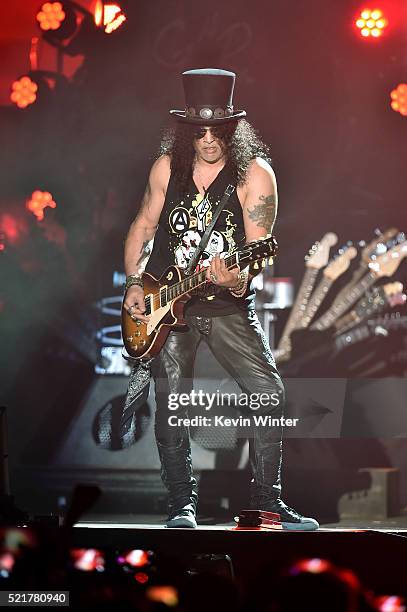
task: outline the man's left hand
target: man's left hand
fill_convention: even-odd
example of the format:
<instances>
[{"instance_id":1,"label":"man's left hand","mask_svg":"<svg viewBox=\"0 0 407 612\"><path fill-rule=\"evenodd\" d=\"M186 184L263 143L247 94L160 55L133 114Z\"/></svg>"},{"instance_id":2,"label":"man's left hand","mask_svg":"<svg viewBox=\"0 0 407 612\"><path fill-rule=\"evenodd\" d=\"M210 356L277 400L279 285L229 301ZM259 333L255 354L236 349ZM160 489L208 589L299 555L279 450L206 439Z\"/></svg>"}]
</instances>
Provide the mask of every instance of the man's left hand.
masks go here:
<instances>
[{"instance_id":1,"label":"man's left hand","mask_svg":"<svg viewBox=\"0 0 407 612\"><path fill-rule=\"evenodd\" d=\"M211 281L212 283L221 287L229 288L233 288L237 286L239 282L238 275L240 271L239 267L233 268L232 270L228 270L225 263L224 259L220 258L217 254L212 260L210 266L207 271L207 279Z\"/></svg>"}]
</instances>

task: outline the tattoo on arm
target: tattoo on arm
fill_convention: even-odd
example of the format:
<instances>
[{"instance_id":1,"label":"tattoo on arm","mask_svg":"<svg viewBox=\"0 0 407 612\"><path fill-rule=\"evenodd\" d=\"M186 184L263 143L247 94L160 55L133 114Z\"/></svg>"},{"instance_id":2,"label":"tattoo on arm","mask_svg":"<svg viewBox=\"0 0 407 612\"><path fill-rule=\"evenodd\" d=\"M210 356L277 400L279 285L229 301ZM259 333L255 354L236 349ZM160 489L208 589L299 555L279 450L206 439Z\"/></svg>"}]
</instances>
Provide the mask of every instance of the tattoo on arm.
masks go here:
<instances>
[{"instance_id":1,"label":"tattoo on arm","mask_svg":"<svg viewBox=\"0 0 407 612\"><path fill-rule=\"evenodd\" d=\"M259 200L261 200L259 204L254 205L252 209L248 209L248 214L251 221L255 222L257 226L269 230L271 229L274 223L276 215L276 197L272 194L267 196L260 196Z\"/></svg>"},{"instance_id":2,"label":"tattoo on arm","mask_svg":"<svg viewBox=\"0 0 407 612\"><path fill-rule=\"evenodd\" d=\"M137 261L136 263L137 269L140 274L144 271L148 259L150 255L150 251L149 242L147 239L143 244L141 248L140 256Z\"/></svg>"},{"instance_id":3,"label":"tattoo on arm","mask_svg":"<svg viewBox=\"0 0 407 612\"><path fill-rule=\"evenodd\" d=\"M140 208L140 210L142 210L149 207L148 206L149 199L151 195L151 188L150 183L148 180L146 187L142 200Z\"/></svg>"}]
</instances>

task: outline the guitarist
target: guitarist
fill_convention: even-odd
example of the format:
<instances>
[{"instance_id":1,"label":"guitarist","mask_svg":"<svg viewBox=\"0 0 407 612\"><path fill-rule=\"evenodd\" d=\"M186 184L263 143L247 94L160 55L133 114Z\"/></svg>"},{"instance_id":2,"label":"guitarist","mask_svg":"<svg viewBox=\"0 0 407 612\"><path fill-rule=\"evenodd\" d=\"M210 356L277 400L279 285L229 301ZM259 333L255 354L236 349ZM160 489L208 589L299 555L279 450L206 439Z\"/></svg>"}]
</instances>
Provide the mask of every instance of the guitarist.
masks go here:
<instances>
[{"instance_id":1,"label":"guitarist","mask_svg":"<svg viewBox=\"0 0 407 612\"><path fill-rule=\"evenodd\" d=\"M125 245L126 292L124 306L132 318L146 322L142 275L144 269L158 278L170 264L186 269L228 185L237 187L223 209L207 244L200 256L197 266L206 266L209 283L192 297L185 307L185 320L188 326L180 331L171 331L163 348L152 364L152 372L156 385L156 412L155 433L162 469L162 479L169 493L168 527L196 527L197 486L192 467L188 425L182 423L188 415L188 407L181 406L176 413L168 411L168 394L190 393L192 389L194 360L199 343L203 340L207 342L213 354L247 394L261 392L278 398L277 402L262 407L256 413L281 419L283 413L284 387L254 309L254 294L250 288L250 270L226 269L223 257L248 242L266 237L274 225L277 207L277 190L275 176L268 159L268 150L245 119L245 111L233 109L232 101L235 73L219 70L207 69L183 72L186 107L184 111L170 111L176 121L175 129L168 131L161 144L161 155L153 164L140 210L129 230ZM257 426L250 442L250 456L253 473L251 488L251 508L280 513L284 529L318 529L317 521L302 516L281 501L281 427ZM178 416L179 426L169 425L169 416Z\"/></svg>"}]
</instances>

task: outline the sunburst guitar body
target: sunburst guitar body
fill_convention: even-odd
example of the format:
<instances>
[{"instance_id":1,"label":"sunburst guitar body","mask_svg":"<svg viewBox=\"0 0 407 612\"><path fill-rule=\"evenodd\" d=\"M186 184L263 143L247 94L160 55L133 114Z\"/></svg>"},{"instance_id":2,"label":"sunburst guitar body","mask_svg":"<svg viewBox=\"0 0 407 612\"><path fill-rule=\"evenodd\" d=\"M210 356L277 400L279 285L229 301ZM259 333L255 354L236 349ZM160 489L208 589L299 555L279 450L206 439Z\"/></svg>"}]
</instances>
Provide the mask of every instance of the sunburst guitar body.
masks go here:
<instances>
[{"instance_id":1,"label":"sunburst guitar body","mask_svg":"<svg viewBox=\"0 0 407 612\"><path fill-rule=\"evenodd\" d=\"M206 267L188 276L184 276L182 270L176 266L169 266L159 279L148 273L143 274L145 303L146 307L145 315L149 317L148 323L143 322L132 318L123 305L121 318L123 343L128 354L135 359L144 360L150 359L158 354L163 346L171 330L176 330L186 326L183 316L184 306L191 297L194 290L210 282L206 277ZM228 270L238 266L242 269L248 265L259 261L273 258L277 250L277 241L272 235L266 239L248 243L245 247L224 259Z\"/></svg>"}]
</instances>

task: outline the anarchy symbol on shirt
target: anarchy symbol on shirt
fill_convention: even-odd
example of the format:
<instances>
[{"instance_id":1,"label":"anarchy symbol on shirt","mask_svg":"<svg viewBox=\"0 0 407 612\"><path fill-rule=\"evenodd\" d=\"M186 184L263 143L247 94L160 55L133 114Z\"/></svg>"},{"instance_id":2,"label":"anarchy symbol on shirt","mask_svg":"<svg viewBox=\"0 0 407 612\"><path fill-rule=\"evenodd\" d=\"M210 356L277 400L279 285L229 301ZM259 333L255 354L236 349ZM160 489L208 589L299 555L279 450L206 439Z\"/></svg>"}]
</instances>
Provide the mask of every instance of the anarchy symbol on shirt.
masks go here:
<instances>
[{"instance_id":1,"label":"anarchy symbol on shirt","mask_svg":"<svg viewBox=\"0 0 407 612\"><path fill-rule=\"evenodd\" d=\"M178 233L186 231L189 227L190 221L190 216L188 210L184 208L180 207L174 210L170 215L169 222L172 229L174 233Z\"/></svg>"}]
</instances>

